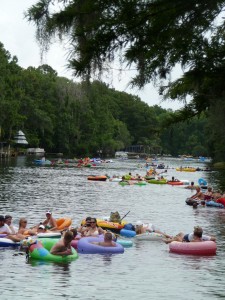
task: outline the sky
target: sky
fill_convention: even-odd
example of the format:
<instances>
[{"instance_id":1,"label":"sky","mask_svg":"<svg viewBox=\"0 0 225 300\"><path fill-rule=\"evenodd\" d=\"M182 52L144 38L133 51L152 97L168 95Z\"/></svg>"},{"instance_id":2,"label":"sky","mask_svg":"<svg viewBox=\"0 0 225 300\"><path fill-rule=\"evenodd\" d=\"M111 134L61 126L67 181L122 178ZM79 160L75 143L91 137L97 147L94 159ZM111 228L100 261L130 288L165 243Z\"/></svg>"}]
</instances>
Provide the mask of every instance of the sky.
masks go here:
<instances>
[{"instance_id":1,"label":"sky","mask_svg":"<svg viewBox=\"0 0 225 300\"><path fill-rule=\"evenodd\" d=\"M67 55L68 57L67 45L63 45L59 43L56 43L51 46L49 51L41 61L40 49L35 37L35 33L36 29L34 25L26 20L23 13L34 4L37 3L37 0L0 0L0 42L4 44L4 48L9 51L12 56L17 56L19 65L24 68L31 66L36 67L44 63L50 65L53 69L57 71L58 75L72 79L76 82L80 80L73 77L72 71L67 69ZM121 73L118 72L119 67L114 66L109 75L105 74L104 81L117 90L127 92L127 93L139 96L141 100L152 106L153 105L158 105L166 109L170 108L174 110L181 108L182 104L177 101L171 101L167 100L162 102L162 98L158 94L157 89L151 84L146 85L143 90L133 89L129 88L128 84L134 74L133 72L128 70ZM172 75L176 77L180 75L182 71L178 70Z\"/></svg>"}]
</instances>

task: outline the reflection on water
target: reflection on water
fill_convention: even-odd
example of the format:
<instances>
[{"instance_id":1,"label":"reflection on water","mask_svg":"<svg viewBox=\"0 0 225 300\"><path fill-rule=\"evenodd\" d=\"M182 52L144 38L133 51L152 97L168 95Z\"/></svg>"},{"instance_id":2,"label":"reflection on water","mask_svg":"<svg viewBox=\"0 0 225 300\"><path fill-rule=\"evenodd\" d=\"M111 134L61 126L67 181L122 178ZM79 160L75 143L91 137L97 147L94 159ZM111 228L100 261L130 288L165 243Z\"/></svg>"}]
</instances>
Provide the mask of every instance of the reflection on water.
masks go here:
<instances>
[{"instance_id":1,"label":"reflection on water","mask_svg":"<svg viewBox=\"0 0 225 300\"><path fill-rule=\"evenodd\" d=\"M170 234L174 235L181 231L187 233L191 231L194 225L202 225L205 232L216 236L218 249L216 257L198 257L173 254L168 252L168 245L160 242L134 241L134 247L126 248L124 254L116 255L80 255L78 260L65 264L60 264L32 260L27 263L24 255L14 255L19 249L0 249L0 264L1 300L14 298L23 300L27 298L38 299L105 299L109 300L120 299L127 299L131 300L144 299L214 299L224 298L223 279L225 271L225 231L224 227L225 217L225 210L216 208L199 208L195 210L185 204L185 199L194 193L181 187L162 185L130 186L123 187L114 182L91 182L86 179L88 175L98 174L121 175L129 172L145 175L144 162L130 161L118 161L94 170L90 169L39 167L33 165L24 157L17 159L12 159L2 164L0 168L0 214L12 214L15 225L19 218L25 216L28 220L30 226L37 224L44 219L46 209L51 209L56 218L65 216L72 217L74 226L88 215L98 217L106 216L117 209L123 216L130 210L127 220L133 222L140 220L153 223L162 230ZM176 172L175 167L179 166L180 162L173 160L169 160L164 163L170 166L167 174L167 178L174 176L179 179L194 181L196 185L199 178L205 178L215 187L219 182L220 175L216 172L198 172L192 173Z\"/></svg>"}]
</instances>

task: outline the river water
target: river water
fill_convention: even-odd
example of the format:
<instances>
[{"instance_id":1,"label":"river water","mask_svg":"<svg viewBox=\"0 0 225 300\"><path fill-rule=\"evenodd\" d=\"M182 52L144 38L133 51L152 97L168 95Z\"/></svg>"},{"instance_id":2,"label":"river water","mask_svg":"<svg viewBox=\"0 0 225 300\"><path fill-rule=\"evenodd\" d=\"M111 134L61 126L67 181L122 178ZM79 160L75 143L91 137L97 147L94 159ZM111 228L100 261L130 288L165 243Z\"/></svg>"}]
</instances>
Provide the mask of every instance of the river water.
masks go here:
<instances>
[{"instance_id":1,"label":"river water","mask_svg":"<svg viewBox=\"0 0 225 300\"><path fill-rule=\"evenodd\" d=\"M0 165L0 214L12 214L16 226L20 217L26 217L30 226L34 225L43 220L47 209L52 210L54 218L69 217L73 219L73 226L78 225L85 216L101 217L109 215L111 211L119 211L121 217L130 211L125 220L131 223L140 220L152 223L162 230L173 235L181 231L188 233L192 231L194 225L199 225L203 227L205 233L216 235L218 251L216 256L208 257L199 257L173 254L168 251L169 247L162 242L136 241L132 248L126 248L124 254L116 255L80 255L77 260L67 264L60 264L32 261L27 263L24 255L16 255L18 250L0 248L0 260L1 272L0 276L1 300L16 299L96 299L112 300L117 299L127 299L131 300L144 299L183 299L219 299L225 297L223 282L225 273L225 210L214 208L201 208L195 209L185 204L185 199L194 193L181 187L175 187L167 185L121 186L117 183L107 182L95 182L87 181L87 175L121 175L129 172L145 175L144 162L131 160L121 161L117 160L97 169L84 169L56 167L37 167L24 157L19 157L8 161L3 161ZM168 160L164 163L170 167L167 174L168 178L174 177L197 182L200 177L210 181L214 188L218 187L218 177L216 172L177 172L174 168L180 166L181 162L177 160ZM204 164L190 164L204 168Z\"/></svg>"}]
</instances>

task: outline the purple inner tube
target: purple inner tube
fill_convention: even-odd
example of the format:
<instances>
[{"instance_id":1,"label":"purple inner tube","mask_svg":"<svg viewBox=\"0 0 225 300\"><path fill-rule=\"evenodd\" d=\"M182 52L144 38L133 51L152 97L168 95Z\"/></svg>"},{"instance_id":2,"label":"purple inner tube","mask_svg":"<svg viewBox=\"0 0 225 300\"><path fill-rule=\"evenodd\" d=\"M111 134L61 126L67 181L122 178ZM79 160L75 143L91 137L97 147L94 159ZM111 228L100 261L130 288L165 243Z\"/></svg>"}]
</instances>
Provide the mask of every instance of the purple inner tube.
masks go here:
<instances>
[{"instance_id":1,"label":"purple inner tube","mask_svg":"<svg viewBox=\"0 0 225 300\"><path fill-rule=\"evenodd\" d=\"M115 247L107 247L101 246L94 244L91 243L94 242L98 242L102 241L102 238L96 237L84 237L86 238L81 238L78 243L78 253L89 254L113 254L124 253L124 249L123 246L117 243Z\"/></svg>"},{"instance_id":2,"label":"purple inner tube","mask_svg":"<svg viewBox=\"0 0 225 300\"><path fill-rule=\"evenodd\" d=\"M0 234L0 238L5 238L7 235L8 234Z\"/></svg>"}]
</instances>

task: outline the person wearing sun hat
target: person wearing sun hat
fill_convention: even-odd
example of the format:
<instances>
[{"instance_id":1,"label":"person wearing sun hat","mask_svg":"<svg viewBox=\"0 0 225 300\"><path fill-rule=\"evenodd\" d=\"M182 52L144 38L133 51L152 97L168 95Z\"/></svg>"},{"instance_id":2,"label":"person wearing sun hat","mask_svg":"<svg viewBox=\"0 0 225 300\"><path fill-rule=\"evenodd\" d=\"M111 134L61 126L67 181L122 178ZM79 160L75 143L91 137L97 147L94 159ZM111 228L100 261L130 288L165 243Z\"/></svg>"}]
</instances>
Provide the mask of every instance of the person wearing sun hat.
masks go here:
<instances>
[{"instance_id":1,"label":"person wearing sun hat","mask_svg":"<svg viewBox=\"0 0 225 300\"><path fill-rule=\"evenodd\" d=\"M45 225L41 224L38 226L37 233L45 233L46 231Z\"/></svg>"},{"instance_id":2,"label":"person wearing sun hat","mask_svg":"<svg viewBox=\"0 0 225 300\"><path fill-rule=\"evenodd\" d=\"M53 218L52 213L50 210L47 210L46 213L46 218L42 223L45 227L45 228L50 230L53 231L57 230L57 226L56 219Z\"/></svg>"}]
</instances>

